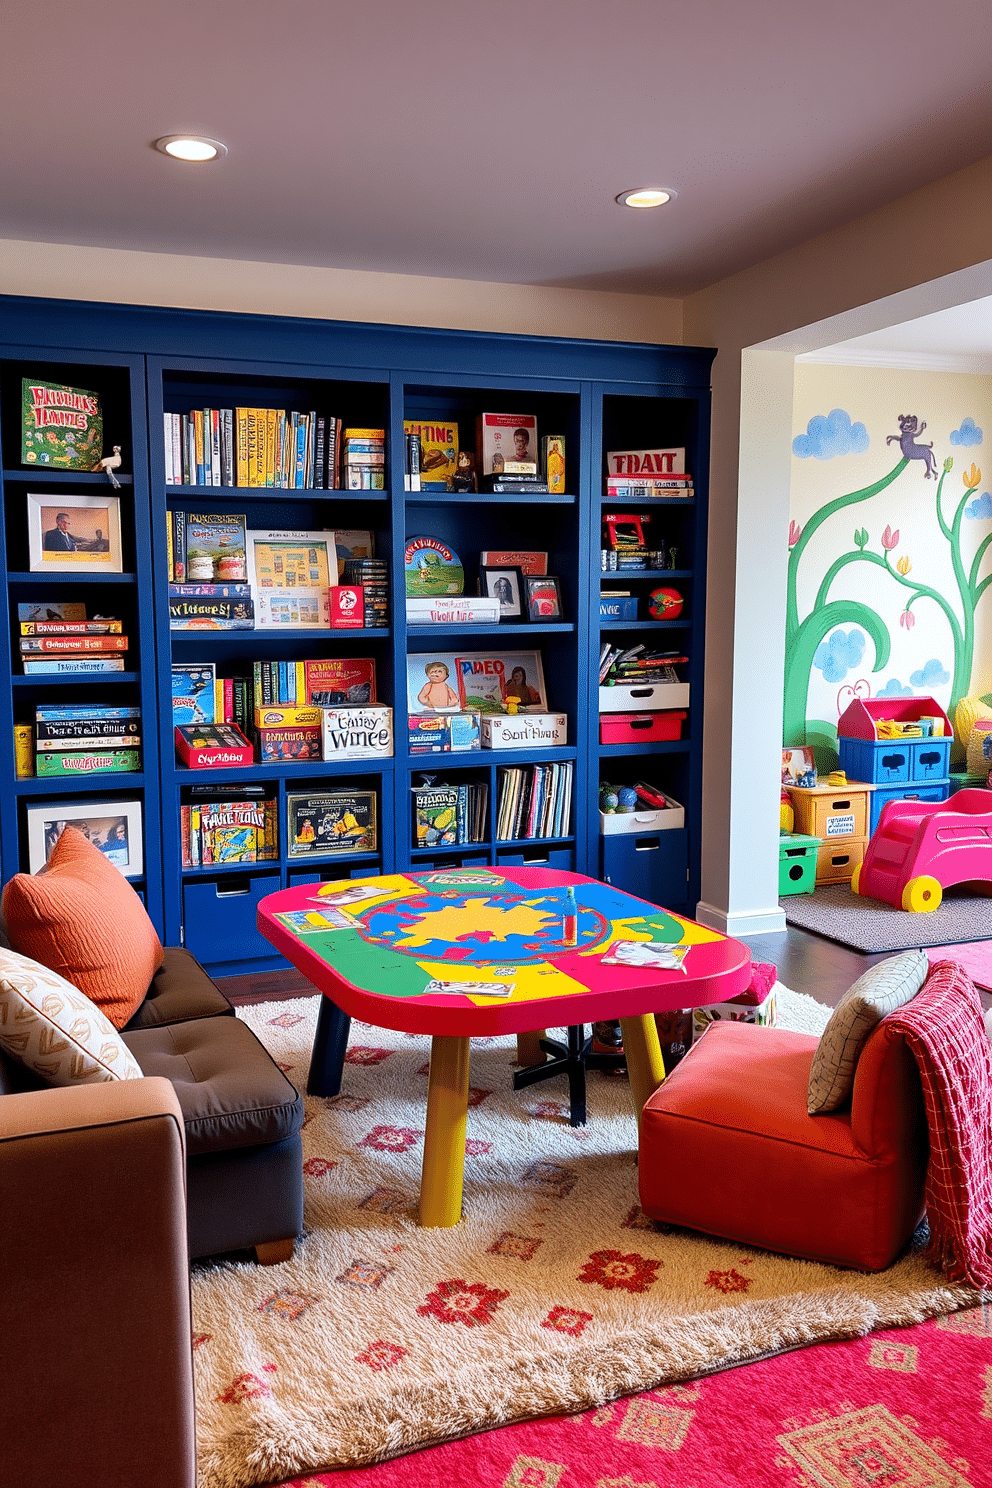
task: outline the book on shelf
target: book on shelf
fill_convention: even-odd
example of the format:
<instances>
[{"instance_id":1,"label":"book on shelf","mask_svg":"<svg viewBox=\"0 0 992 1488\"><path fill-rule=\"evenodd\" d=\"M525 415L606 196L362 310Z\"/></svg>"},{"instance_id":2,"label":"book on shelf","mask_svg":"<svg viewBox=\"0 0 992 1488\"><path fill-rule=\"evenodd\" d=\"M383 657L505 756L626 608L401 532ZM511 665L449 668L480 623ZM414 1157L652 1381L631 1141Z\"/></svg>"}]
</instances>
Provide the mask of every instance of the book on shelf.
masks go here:
<instances>
[{"instance_id":1,"label":"book on shelf","mask_svg":"<svg viewBox=\"0 0 992 1488\"><path fill-rule=\"evenodd\" d=\"M533 464L536 473L539 450L537 420L535 414L482 413L476 416L476 454L480 479L502 472L507 462Z\"/></svg>"},{"instance_id":2,"label":"book on shelf","mask_svg":"<svg viewBox=\"0 0 992 1488\"><path fill-rule=\"evenodd\" d=\"M99 394L93 391L25 377L22 381L21 408L21 464L50 468L91 471L103 454L103 417Z\"/></svg>"},{"instance_id":3,"label":"book on shelf","mask_svg":"<svg viewBox=\"0 0 992 1488\"><path fill-rule=\"evenodd\" d=\"M370 558L347 558L343 564L343 571L340 583L361 586L363 603L363 622L365 628L386 628L389 621L389 592L388 567L385 560Z\"/></svg>"},{"instance_id":4,"label":"book on shelf","mask_svg":"<svg viewBox=\"0 0 992 1488\"><path fill-rule=\"evenodd\" d=\"M21 621L19 625L19 632L22 637L43 636L97 636L118 635L122 634L122 621L114 619L88 621L84 620L74 621L53 620Z\"/></svg>"},{"instance_id":5,"label":"book on shelf","mask_svg":"<svg viewBox=\"0 0 992 1488\"><path fill-rule=\"evenodd\" d=\"M22 656L51 655L65 656L118 653L128 650L128 637L121 635L62 635L20 636L19 649Z\"/></svg>"},{"instance_id":6,"label":"book on shelf","mask_svg":"<svg viewBox=\"0 0 992 1488\"><path fill-rule=\"evenodd\" d=\"M414 847L430 848L448 845L486 841L488 786L485 782L471 782L455 785L432 783L411 785L414 823Z\"/></svg>"},{"instance_id":7,"label":"book on shelf","mask_svg":"<svg viewBox=\"0 0 992 1488\"><path fill-rule=\"evenodd\" d=\"M167 513L171 542L172 562L168 577L169 584L198 584L247 583L246 520L245 514L222 514L196 513L173 509Z\"/></svg>"},{"instance_id":8,"label":"book on shelf","mask_svg":"<svg viewBox=\"0 0 992 1488\"><path fill-rule=\"evenodd\" d=\"M500 603L496 598L463 596L458 598L439 596L435 598L419 598L411 597L406 599L406 616L408 623L421 625L444 624L496 623L500 618Z\"/></svg>"},{"instance_id":9,"label":"book on shelf","mask_svg":"<svg viewBox=\"0 0 992 1488\"><path fill-rule=\"evenodd\" d=\"M55 675L86 674L102 672L123 672L125 668L124 658L119 656L83 656L57 657L49 656L42 659L24 659L23 670L25 675Z\"/></svg>"},{"instance_id":10,"label":"book on shelf","mask_svg":"<svg viewBox=\"0 0 992 1488\"><path fill-rule=\"evenodd\" d=\"M570 821L573 772L572 761L501 767L497 773L498 784L496 837L498 841L539 838L555 838L567 835Z\"/></svg>"},{"instance_id":11,"label":"book on shelf","mask_svg":"<svg viewBox=\"0 0 992 1488\"><path fill-rule=\"evenodd\" d=\"M341 444L342 487L351 490L380 490L385 488L385 430L381 428L346 427L343 432Z\"/></svg>"},{"instance_id":12,"label":"book on shelf","mask_svg":"<svg viewBox=\"0 0 992 1488\"><path fill-rule=\"evenodd\" d=\"M19 622L85 622L87 618L86 606L84 602L74 601L43 601L30 603L17 603L17 617ZM106 617L93 617L100 620Z\"/></svg>"},{"instance_id":13,"label":"book on shelf","mask_svg":"<svg viewBox=\"0 0 992 1488\"><path fill-rule=\"evenodd\" d=\"M216 486L285 489L321 489L334 486L335 432L340 423L325 413L268 408L240 407L195 409L187 413L164 412L164 454L167 485Z\"/></svg>"}]
</instances>

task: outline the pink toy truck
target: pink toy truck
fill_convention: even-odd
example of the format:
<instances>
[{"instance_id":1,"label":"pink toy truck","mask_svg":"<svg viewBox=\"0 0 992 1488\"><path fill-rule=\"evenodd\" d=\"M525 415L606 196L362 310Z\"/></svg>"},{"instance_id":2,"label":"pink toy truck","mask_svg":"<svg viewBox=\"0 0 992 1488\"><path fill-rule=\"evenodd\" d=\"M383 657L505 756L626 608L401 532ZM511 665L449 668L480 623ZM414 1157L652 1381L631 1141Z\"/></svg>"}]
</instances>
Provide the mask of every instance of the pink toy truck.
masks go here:
<instances>
[{"instance_id":1,"label":"pink toy truck","mask_svg":"<svg viewBox=\"0 0 992 1488\"><path fill-rule=\"evenodd\" d=\"M960 790L947 802L891 801L885 805L861 866L856 868L850 886L855 894L879 899L905 911L926 912L938 909L945 888L966 883L992 896L992 790L975 788Z\"/></svg>"}]
</instances>

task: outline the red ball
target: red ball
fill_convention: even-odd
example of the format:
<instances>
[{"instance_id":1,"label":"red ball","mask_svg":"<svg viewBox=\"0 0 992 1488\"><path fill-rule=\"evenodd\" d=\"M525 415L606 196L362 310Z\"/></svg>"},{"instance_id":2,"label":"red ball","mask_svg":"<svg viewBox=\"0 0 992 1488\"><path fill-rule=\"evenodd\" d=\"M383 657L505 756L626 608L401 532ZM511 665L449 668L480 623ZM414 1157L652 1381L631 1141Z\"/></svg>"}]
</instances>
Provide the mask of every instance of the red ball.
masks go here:
<instances>
[{"instance_id":1,"label":"red ball","mask_svg":"<svg viewBox=\"0 0 992 1488\"><path fill-rule=\"evenodd\" d=\"M672 588L658 588L651 592L649 600L649 612L653 619L668 620L677 618L682 610L684 601L682 596Z\"/></svg>"}]
</instances>

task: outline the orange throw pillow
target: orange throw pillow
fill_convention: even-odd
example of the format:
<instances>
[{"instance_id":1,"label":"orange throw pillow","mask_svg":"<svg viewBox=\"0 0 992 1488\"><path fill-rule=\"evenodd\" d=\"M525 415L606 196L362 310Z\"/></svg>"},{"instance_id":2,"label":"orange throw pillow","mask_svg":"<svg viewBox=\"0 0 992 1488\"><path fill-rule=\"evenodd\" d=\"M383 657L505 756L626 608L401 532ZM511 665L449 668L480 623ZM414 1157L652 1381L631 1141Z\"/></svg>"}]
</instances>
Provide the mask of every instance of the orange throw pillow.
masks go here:
<instances>
[{"instance_id":1,"label":"orange throw pillow","mask_svg":"<svg viewBox=\"0 0 992 1488\"><path fill-rule=\"evenodd\" d=\"M4 888L1 903L12 948L57 973L87 995L117 1029L123 1027L141 1004L164 955L162 945L138 895L115 866L77 829L68 826L58 839L45 869L36 875L16 874Z\"/></svg>"}]
</instances>

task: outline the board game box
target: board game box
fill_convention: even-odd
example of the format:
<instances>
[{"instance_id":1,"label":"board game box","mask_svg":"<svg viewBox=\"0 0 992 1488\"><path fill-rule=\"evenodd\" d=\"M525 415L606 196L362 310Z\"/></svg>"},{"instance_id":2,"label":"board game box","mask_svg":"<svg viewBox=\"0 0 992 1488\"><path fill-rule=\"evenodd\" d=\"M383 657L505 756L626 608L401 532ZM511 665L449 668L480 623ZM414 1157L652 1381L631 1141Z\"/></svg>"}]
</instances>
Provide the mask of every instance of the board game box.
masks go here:
<instances>
[{"instance_id":1,"label":"board game box","mask_svg":"<svg viewBox=\"0 0 992 1488\"><path fill-rule=\"evenodd\" d=\"M548 708L541 654L536 651L481 651L458 654L452 650L434 650L407 655L407 692L409 714L473 710L482 713L504 712L507 697L517 697L519 710L546 712Z\"/></svg>"},{"instance_id":2,"label":"board game box","mask_svg":"<svg viewBox=\"0 0 992 1488\"><path fill-rule=\"evenodd\" d=\"M420 490L447 489L447 478L455 474L459 449L458 423L404 420L404 435L420 435Z\"/></svg>"},{"instance_id":3,"label":"board game box","mask_svg":"<svg viewBox=\"0 0 992 1488\"><path fill-rule=\"evenodd\" d=\"M172 709L174 726L209 724L216 722L216 678L215 665L211 663L202 663L195 665L172 664Z\"/></svg>"},{"instance_id":4,"label":"board game box","mask_svg":"<svg viewBox=\"0 0 992 1488\"><path fill-rule=\"evenodd\" d=\"M413 786L415 845L419 847L434 847L457 843L458 791L453 787L433 787Z\"/></svg>"},{"instance_id":5,"label":"board game box","mask_svg":"<svg viewBox=\"0 0 992 1488\"><path fill-rule=\"evenodd\" d=\"M377 851L377 828L376 795L375 791L328 791L321 793L290 793L287 797L287 855L291 858L319 857L347 853Z\"/></svg>"},{"instance_id":6,"label":"board game box","mask_svg":"<svg viewBox=\"0 0 992 1488\"><path fill-rule=\"evenodd\" d=\"M324 760L381 758L393 756L393 710L389 706L364 706L322 707L322 747Z\"/></svg>"},{"instance_id":7,"label":"board game box","mask_svg":"<svg viewBox=\"0 0 992 1488\"><path fill-rule=\"evenodd\" d=\"M503 473L507 462L533 464L535 474L538 467L539 455L537 420L535 414L491 413L480 413L477 419L477 443L476 448L478 472L481 477Z\"/></svg>"},{"instance_id":8,"label":"board game box","mask_svg":"<svg viewBox=\"0 0 992 1488\"><path fill-rule=\"evenodd\" d=\"M21 460L22 464L45 466L60 469L91 470L103 454L103 420L99 395L95 392L53 383L22 379L22 427Z\"/></svg>"},{"instance_id":9,"label":"board game box","mask_svg":"<svg viewBox=\"0 0 992 1488\"><path fill-rule=\"evenodd\" d=\"M297 700L322 708L336 707L344 704L365 705L376 701L375 661L371 658L322 658L297 663Z\"/></svg>"}]
</instances>

